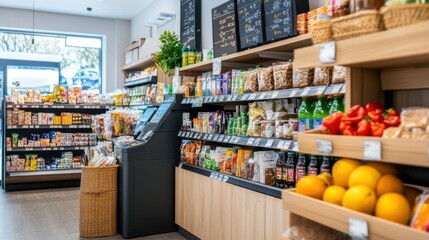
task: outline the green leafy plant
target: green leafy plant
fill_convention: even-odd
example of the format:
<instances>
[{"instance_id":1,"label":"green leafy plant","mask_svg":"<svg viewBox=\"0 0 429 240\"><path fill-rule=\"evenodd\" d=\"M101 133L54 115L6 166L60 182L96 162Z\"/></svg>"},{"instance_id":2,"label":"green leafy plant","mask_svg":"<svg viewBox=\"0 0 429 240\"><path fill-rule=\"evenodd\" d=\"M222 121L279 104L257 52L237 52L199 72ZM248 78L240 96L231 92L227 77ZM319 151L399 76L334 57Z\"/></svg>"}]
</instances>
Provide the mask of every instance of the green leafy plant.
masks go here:
<instances>
[{"instance_id":1,"label":"green leafy plant","mask_svg":"<svg viewBox=\"0 0 429 240\"><path fill-rule=\"evenodd\" d=\"M182 51L183 45L180 41L179 36L175 33L170 31L166 31L160 35L160 41L161 43L160 50L155 57L154 61L156 65L162 69L166 75L170 77L173 75L172 71L176 67L180 67L182 60Z\"/></svg>"}]
</instances>

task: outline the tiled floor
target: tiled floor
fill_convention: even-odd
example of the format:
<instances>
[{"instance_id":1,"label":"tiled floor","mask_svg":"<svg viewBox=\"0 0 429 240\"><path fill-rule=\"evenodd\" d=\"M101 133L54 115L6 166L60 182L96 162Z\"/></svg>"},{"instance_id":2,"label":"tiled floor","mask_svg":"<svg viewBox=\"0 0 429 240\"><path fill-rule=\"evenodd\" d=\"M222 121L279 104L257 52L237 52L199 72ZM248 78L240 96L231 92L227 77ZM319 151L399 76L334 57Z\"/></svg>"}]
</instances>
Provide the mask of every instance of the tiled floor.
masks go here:
<instances>
[{"instance_id":1,"label":"tiled floor","mask_svg":"<svg viewBox=\"0 0 429 240\"><path fill-rule=\"evenodd\" d=\"M30 191L8 192L0 191L0 239L5 240L66 240L83 239L79 237L79 188L64 188L57 189ZM137 238L144 240L184 240L186 239L177 233L170 233ZM101 238L102 239L124 239L119 235L111 237Z\"/></svg>"}]
</instances>

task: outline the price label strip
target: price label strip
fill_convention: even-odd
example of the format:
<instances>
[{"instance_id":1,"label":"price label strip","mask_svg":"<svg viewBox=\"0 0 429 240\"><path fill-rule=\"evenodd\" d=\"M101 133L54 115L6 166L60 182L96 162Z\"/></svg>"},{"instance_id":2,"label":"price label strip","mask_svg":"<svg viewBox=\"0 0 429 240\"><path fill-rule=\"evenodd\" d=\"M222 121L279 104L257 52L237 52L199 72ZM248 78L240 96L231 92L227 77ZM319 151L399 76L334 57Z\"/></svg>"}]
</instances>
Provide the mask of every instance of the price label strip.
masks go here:
<instances>
[{"instance_id":1,"label":"price label strip","mask_svg":"<svg viewBox=\"0 0 429 240\"><path fill-rule=\"evenodd\" d=\"M256 138L249 138L247 142L247 145L252 146L253 146L255 139Z\"/></svg>"},{"instance_id":2,"label":"price label strip","mask_svg":"<svg viewBox=\"0 0 429 240\"><path fill-rule=\"evenodd\" d=\"M381 142L376 140L373 140L369 141L364 141L364 159L367 160L376 160L381 161Z\"/></svg>"},{"instance_id":3,"label":"price label strip","mask_svg":"<svg viewBox=\"0 0 429 240\"><path fill-rule=\"evenodd\" d=\"M308 96L310 92L312 89L312 87L308 87L304 88L304 89L301 94L301 96Z\"/></svg>"},{"instance_id":4,"label":"price label strip","mask_svg":"<svg viewBox=\"0 0 429 240\"><path fill-rule=\"evenodd\" d=\"M192 103L192 107L202 107L203 103L203 100L205 100L201 97L194 99L194 101Z\"/></svg>"},{"instance_id":5,"label":"price label strip","mask_svg":"<svg viewBox=\"0 0 429 240\"><path fill-rule=\"evenodd\" d=\"M341 89L340 92L341 93L345 94L346 92L346 85L344 84Z\"/></svg>"},{"instance_id":6,"label":"price label strip","mask_svg":"<svg viewBox=\"0 0 429 240\"><path fill-rule=\"evenodd\" d=\"M333 153L332 143L331 141L318 139L317 141L317 145L318 151L320 154L328 154L328 155Z\"/></svg>"},{"instance_id":7,"label":"price label strip","mask_svg":"<svg viewBox=\"0 0 429 240\"><path fill-rule=\"evenodd\" d=\"M265 147L272 147L273 143L274 143L274 139L268 139L265 145Z\"/></svg>"},{"instance_id":8,"label":"price label strip","mask_svg":"<svg viewBox=\"0 0 429 240\"><path fill-rule=\"evenodd\" d=\"M255 146L259 146L260 143L262 139L260 138L256 138L253 144Z\"/></svg>"},{"instance_id":9,"label":"price label strip","mask_svg":"<svg viewBox=\"0 0 429 240\"><path fill-rule=\"evenodd\" d=\"M332 42L328 42L320 44L319 61L322 63L335 63L336 59L336 46L335 41L330 41Z\"/></svg>"},{"instance_id":10,"label":"price label strip","mask_svg":"<svg viewBox=\"0 0 429 240\"><path fill-rule=\"evenodd\" d=\"M284 145L285 145L285 141L284 140L280 140L277 145L278 150L279 149L283 149Z\"/></svg>"},{"instance_id":11,"label":"price label strip","mask_svg":"<svg viewBox=\"0 0 429 240\"><path fill-rule=\"evenodd\" d=\"M260 101L261 100L265 99L266 95L266 93L262 93L259 97Z\"/></svg>"},{"instance_id":12,"label":"price label strip","mask_svg":"<svg viewBox=\"0 0 429 240\"><path fill-rule=\"evenodd\" d=\"M234 96L230 95L227 97L227 101L232 101L232 97Z\"/></svg>"},{"instance_id":13,"label":"price label strip","mask_svg":"<svg viewBox=\"0 0 429 240\"><path fill-rule=\"evenodd\" d=\"M236 101L238 99L238 95L233 95L232 100L232 101Z\"/></svg>"},{"instance_id":14,"label":"price label strip","mask_svg":"<svg viewBox=\"0 0 429 240\"><path fill-rule=\"evenodd\" d=\"M279 93L279 91L274 91L272 95L271 94L271 99L273 99L277 98L277 97Z\"/></svg>"},{"instance_id":15,"label":"price label strip","mask_svg":"<svg viewBox=\"0 0 429 240\"><path fill-rule=\"evenodd\" d=\"M289 96L291 98L296 97L297 94L299 90L297 89L293 89L295 90L292 90Z\"/></svg>"},{"instance_id":16,"label":"price label strip","mask_svg":"<svg viewBox=\"0 0 429 240\"><path fill-rule=\"evenodd\" d=\"M349 218L349 235L355 240L367 240L368 238L368 226L367 222L361 219L351 218Z\"/></svg>"},{"instance_id":17,"label":"price label strip","mask_svg":"<svg viewBox=\"0 0 429 240\"><path fill-rule=\"evenodd\" d=\"M230 141L231 137L230 136L226 136L224 140L224 142L228 143Z\"/></svg>"},{"instance_id":18,"label":"price label strip","mask_svg":"<svg viewBox=\"0 0 429 240\"><path fill-rule=\"evenodd\" d=\"M248 99L249 100L255 100L257 96L257 94L256 93L252 93L252 95L251 93Z\"/></svg>"},{"instance_id":19,"label":"price label strip","mask_svg":"<svg viewBox=\"0 0 429 240\"><path fill-rule=\"evenodd\" d=\"M218 140L216 141L221 142L225 141L224 140L224 137L226 136L223 135L218 135Z\"/></svg>"},{"instance_id":20,"label":"price label strip","mask_svg":"<svg viewBox=\"0 0 429 240\"><path fill-rule=\"evenodd\" d=\"M250 95L248 94L244 94L241 96L241 100L244 101L248 99Z\"/></svg>"},{"instance_id":21,"label":"price label strip","mask_svg":"<svg viewBox=\"0 0 429 240\"><path fill-rule=\"evenodd\" d=\"M238 137L235 137L234 139L234 143L237 144L240 140L242 138Z\"/></svg>"},{"instance_id":22,"label":"price label strip","mask_svg":"<svg viewBox=\"0 0 429 240\"><path fill-rule=\"evenodd\" d=\"M196 137L197 139L198 134L196 131L193 135L194 140Z\"/></svg>"}]
</instances>

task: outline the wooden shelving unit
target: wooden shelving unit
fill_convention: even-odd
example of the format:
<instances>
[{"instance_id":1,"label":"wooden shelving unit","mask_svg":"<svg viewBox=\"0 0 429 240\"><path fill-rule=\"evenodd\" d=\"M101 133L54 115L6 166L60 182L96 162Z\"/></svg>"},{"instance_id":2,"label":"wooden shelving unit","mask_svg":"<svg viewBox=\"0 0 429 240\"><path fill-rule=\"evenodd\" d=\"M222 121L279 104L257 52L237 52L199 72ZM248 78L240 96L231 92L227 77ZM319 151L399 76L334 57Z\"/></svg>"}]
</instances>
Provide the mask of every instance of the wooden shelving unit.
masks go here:
<instances>
[{"instance_id":1,"label":"wooden shelving unit","mask_svg":"<svg viewBox=\"0 0 429 240\"><path fill-rule=\"evenodd\" d=\"M149 67L154 64L153 55L152 57L144 59L139 59L135 61L130 63L123 66L122 66L121 70L123 71L136 70L140 70Z\"/></svg>"}]
</instances>

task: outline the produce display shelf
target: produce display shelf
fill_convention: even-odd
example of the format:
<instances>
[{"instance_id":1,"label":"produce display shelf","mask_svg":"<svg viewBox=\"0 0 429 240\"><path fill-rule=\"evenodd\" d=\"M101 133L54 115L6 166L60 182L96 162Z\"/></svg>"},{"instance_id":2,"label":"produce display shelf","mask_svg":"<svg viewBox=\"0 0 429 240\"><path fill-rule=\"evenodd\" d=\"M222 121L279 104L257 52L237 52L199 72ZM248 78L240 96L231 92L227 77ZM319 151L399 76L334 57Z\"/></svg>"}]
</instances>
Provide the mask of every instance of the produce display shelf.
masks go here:
<instances>
[{"instance_id":1,"label":"produce display shelf","mask_svg":"<svg viewBox=\"0 0 429 240\"><path fill-rule=\"evenodd\" d=\"M135 80L134 80L127 82L124 83L124 87L135 87L144 85L154 83L158 82L157 81L157 76L149 76L147 77L142 78Z\"/></svg>"},{"instance_id":2,"label":"produce display shelf","mask_svg":"<svg viewBox=\"0 0 429 240\"><path fill-rule=\"evenodd\" d=\"M288 52L292 52L294 49L312 45L311 34L305 34L272 43L250 49L235 53L231 54L221 57L222 62L245 63L252 63L256 64L273 58L271 57L264 57L264 53ZM180 68L180 72L198 72L211 71L213 62L214 61L210 60Z\"/></svg>"},{"instance_id":3,"label":"produce display shelf","mask_svg":"<svg viewBox=\"0 0 429 240\"><path fill-rule=\"evenodd\" d=\"M429 21L420 23L409 25L358 37L335 42L335 62L331 64L322 64L320 60L321 44L311 46L295 50L294 59L294 68L307 68L321 66L339 65L348 66L372 68L404 67L408 66L423 65L429 63L429 43L428 39L429 33Z\"/></svg>"},{"instance_id":4,"label":"produce display shelf","mask_svg":"<svg viewBox=\"0 0 429 240\"><path fill-rule=\"evenodd\" d=\"M314 86L302 88L297 88L281 90L270 91L250 93L240 94L233 94L213 96L208 96L197 98L186 98L182 100L182 104L195 104L199 102L203 104L228 103L259 101L278 99L292 98L296 97L315 96L323 94L330 95L340 93L345 93L345 88L346 88L344 84L334 84L329 86Z\"/></svg>"},{"instance_id":5,"label":"produce display shelf","mask_svg":"<svg viewBox=\"0 0 429 240\"><path fill-rule=\"evenodd\" d=\"M86 129L91 128L91 125L87 124L81 124L83 125L78 124L80 125L17 125L7 126L7 129Z\"/></svg>"},{"instance_id":6,"label":"produce display shelf","mask_svg":"<svg viewBox=\"0 0 429 240\"><path fill-rule=\"evenodd\" d=\"M394 139L375 137L346 136L322 134L317 130L303 132L299 134L298 139L299 151L306 154L329 155L333 156L364 160L370 160L424 167L429 167L429 160L428 151L429 141L425 140L399 139Z\"/></svg>"},{"instance_id":7,"label":"produce display shelf","mask_svg":"<svg viewBox=\"0 0 429 240\"><path fill-rule=\"evenodd\" d=\"M133 70L141 70L144 68L151 67L149 66L154 65L154 62L153 57L148 57L150 58L139 59L128 64L125 64L121 69L122 71Z\"/></svg>"},{"instance_id":8,"label":"produce display shelf","mask_svg":"<svg viewBox=\"0 0 429 240\"><path fill-rule=\"evenodd\" d=\"M284 190L282 194L283 204L283 208L292 213L289 217L289 225L299 224L299 220L303 218L319 223L339 231L351 234L355 233L359 233L367 231L369 239L396 239L425 240L429 239L429 233L417 230L410 227L389 221L370 215L347 209L343 207L324 202L320 200L298 194L293 190ZM367 224L367 228L363 227L360 225L354 223L360 223L364 222Z\"/></svg>"},{"instance_id":9,"label":"produce display shelf","mask_svg":"<svg viewBox=\"0 0 429 240\"><path fill-rule=\"evenodd\" d=\"M201 133L189 131L179 131L178 136L183 138L190 139L207 141L227 144L238 145L249 147L258 147L279 150L283 150L298 151L298 146L296 141L292 140L274 139L270 138L270 139L265 138L251 137L231 136L223 134L213 134Z\"/></svg>"},{"instance_id":10,"label":"produce display shelf","mask_svg":"<svg viewBox=\"0 0 429 240\"><path fill-rule=\"evenodd\" d=\"M83 104L42 104L44 103L33 104L27 103L29 104L15 104L7 103L5 108L15 108L28 109L32 108L43 109L108 109L116 106L112 105L96 104L91 105Z\"/></svg>"},{"instance_id":11,"label":"produce display shelf","mask_svg":"<svg viewBox=\"0 0 429 240\"><path fill-rule=\"evenodd\" d=\"M282 189L270 186L253 181L241 178L227 174L221 173L216 171L201 167L192 165L185 163L180 163L179 167L186 170L203 175L210 178L228 183L237 186L250 190L274 197L280 199L281 199L282 195Z\"/></svg>"},{"instance_id":12,"label":"produce display shelf","mask_svg":"<svg viewBox=\"0 0 429 240\"><path fill-rule=\"evenodd\" d=\"M6 173L10 176L7 177L14 177L33 176L49 175L66 174L71 174L80 173L82 172L81 168L68 168L66 169L56 169L46 170L26 171L20 171L8 172Z\"/></svg>"},{"instance_id":13,"label":"produce display shelf","mask_svg":"<svg viewBox=\"0 0 429 240\"><path fill-rule=\"evenodd\" d=\"M6 152L18 152L37 151L63 151L80 150L84 150L89 148L92 146L73 146L69 147L66 146L62 147L29 147L11 148L6 148Z\"/></svg>"}]
</instances>

